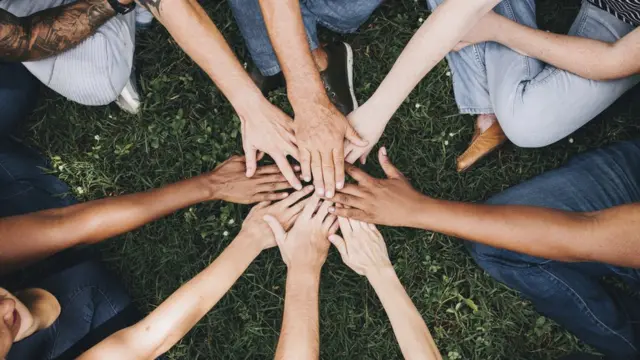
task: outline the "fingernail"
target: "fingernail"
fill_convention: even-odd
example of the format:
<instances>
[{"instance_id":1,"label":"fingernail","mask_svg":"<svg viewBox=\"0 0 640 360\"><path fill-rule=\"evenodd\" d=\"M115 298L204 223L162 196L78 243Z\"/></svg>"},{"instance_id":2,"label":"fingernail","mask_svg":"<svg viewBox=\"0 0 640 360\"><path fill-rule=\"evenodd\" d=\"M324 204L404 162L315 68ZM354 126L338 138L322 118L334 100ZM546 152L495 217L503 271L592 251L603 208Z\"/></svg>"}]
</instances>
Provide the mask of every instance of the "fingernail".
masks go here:
<instances>
[{"instance_id":1,"label":"fingernail","mask_svg":"<svg viewBox=\"0 0 640 360\"><path fill-rule=\"evenodd\" d=\"M301 184L297 184L293 187L298 191L302 189L302 185Z\"/></svg>"},{"instance_id":2,"label":"fingernail","mask_svg":"<svg viewBox=\"0 0 640 360\"><path fill-rule=\"evenodd\" d=\"M344 187L344 183L342 182L337 182L336 186L338 190L340 190Z\"/></svg>"},{"instance_id":3,"label":"fingernail","mask_svg":"<svg viewBox=\"0 0 640 360\"><path fill-rule=\"evenodd\" d=\"M324 194L324 189L320 188L317 188L316 191L318 195L323 196Z\"/></svg>"},{"instance_id":4,"label":"fingernail","mask_svg":"<svg viewBox=\"0 0 640 360\"><path fill-rule=\"evenodd\" d=\"M285 198L289 196L289 193L285 192L281 194L284 194L280 196L283 198Z\"/></svg>"},{"instance_id":5,"label":"fingernail","mask_svg":"<svg viewBox=\"0 0 640 360\"><path fill-rule=\"evenodd\" d=\"M328 198L332 198L333 196L333 192L331 191L327 191L326 196Z\"/></svg>"},{"instance_id":6,"label":"fingernail","mask_svg":"<svg viewBox=\"0 0 640 360\"><path fill-rule=\"evenodd\" d=\"M294 170L296 171L300 171L301 170L300 166L294 166Z\"/></svg>"},{"instance_id":7,"label":"fingernail","mask_svg":"<svg viewBox=\"0 0 640 360\"><path fill-rule=\"evenodd\" d=\"M334 213L335 212L335 208L333 207L331 207L327 210L331 213Z\"/></svg>"},{"instance_id":8,"label":"fingernail","mask_svg":"<svg viewBox=\"0 0 640 360\"><path fill-rule=\"evenodd\" d=\"M309 192L313 191L314 187L313 185L308 185L310 186L305 187L305 191L308 192Z\"/></svg>"},{"instance_id":9,"label":"fingernail","mask_svg":"<svg viewBox=\"0 0 640 360\"><path fill-rule=\"evenodd\" d=\"M311 180L311 178L307 176L308 177L304 177L304 181L306 182L310 182Z\"/></svg>"},{"instance_id":10,"label":"fingernail","mask_svg":"<svg viewBox=\"0 0 640 360\"><path fill-rule=\"evenodd\" d=\"M383 147L382 146L381 151L384 156L387 156L387 151L386 147Z\"/></svg>"}]
</instances>

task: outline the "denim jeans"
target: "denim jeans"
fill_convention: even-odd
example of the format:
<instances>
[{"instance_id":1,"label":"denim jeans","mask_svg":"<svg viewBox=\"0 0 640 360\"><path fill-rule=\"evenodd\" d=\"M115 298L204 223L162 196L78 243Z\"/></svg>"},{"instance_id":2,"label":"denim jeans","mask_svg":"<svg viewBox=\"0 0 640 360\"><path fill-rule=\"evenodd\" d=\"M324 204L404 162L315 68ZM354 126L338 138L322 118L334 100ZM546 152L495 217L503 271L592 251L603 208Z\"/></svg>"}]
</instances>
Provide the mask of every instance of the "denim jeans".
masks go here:
<instances>
[{"instance_id":1,"label":"denim jeans","mask_svg":"<svg viewBox=\"0 0 640 360\"><path fill-rule=\"evenodd\" d=\"M319 24L333 31L341 33L353 33L364 23L383 0L300 0L300 6L304 25L311 50L315 50L319 45L317 26ZM280 72L280 66L268 35L258 0L228 0L253 61L264 76L274 75Z\"/></svg>"},{"instance_id":2,"label":"denim jeans","mask_svg":"<svg viewBox=\"0 0 640 360\"><path fill-rule=\"evenodd\" d=\"M522 147L542 147L558 141L583 126L612 104L615 100L640 81L640 75L613 81L592 81L559 69L535 59L524 56L498 43L488 42L468 47L459 52L452 52L447 57L452 74L455 97L460 111L467 114L480 114L495 113L507 137L515 144ZM612 42L618 40L632 31L634 27L583 0L582 7L569 32L570 35ZM494 9L497 13L530 27L537 28L535 0L504 0ZM428 6L433 9L444 0L427 0Z\"/></svg>"},{"instance_id":3,"label":"denim jeans","mask_svg":"<svg viewBox=\"0 0 640 360\"><path fill-rule=\"evenodd\" d=\"M536 310L568 329L582 340L613 359L636 359L640 354L640 302L629 293L601 281L604 276L616 277L628 284L631 291L640 290L640 270L618 267L600 263L568 263L539 258L475 243L467 243L474 260L494 278L519 292L535 306ZM491 198L487 204L527 205L581 212L592 212L624 204L640 202L640 139L585 153L574 158L562 168L548 172L529 181L509 189Z\"/></svg>"},{"instance_id":4,"label":"denim jeans","mask_svg":"<svg viewBox=\"0 0 640 360\"><path fill-rule=\"evenodd\" d=\"M12 291L33 287L45 288L56 297L61 305L62 311L55 323L47 329L38 332L14 345L8 355L7 360L20 359L74 359L86 350L110 334L137 321L140 317L124 287L116 277L98 260L93 248L67 250L39 263L0 279L0 285ZM77 203L73 197L65 194L69 192L68 186L54 176L46 173L47 161L34 151L4 133L0 133L0 217L19 215L46 209L65 207ZM33 78L20 64L12 65L3 64L0 68L1 75L9 68L15 69L6 77L0 75L0 107L2 116L0 126L4 129L11 129L31 110L30 105L35 104L37 95L27 81ZM12 84L9 79L18 82Z\"/></svg>"}]
</instances>

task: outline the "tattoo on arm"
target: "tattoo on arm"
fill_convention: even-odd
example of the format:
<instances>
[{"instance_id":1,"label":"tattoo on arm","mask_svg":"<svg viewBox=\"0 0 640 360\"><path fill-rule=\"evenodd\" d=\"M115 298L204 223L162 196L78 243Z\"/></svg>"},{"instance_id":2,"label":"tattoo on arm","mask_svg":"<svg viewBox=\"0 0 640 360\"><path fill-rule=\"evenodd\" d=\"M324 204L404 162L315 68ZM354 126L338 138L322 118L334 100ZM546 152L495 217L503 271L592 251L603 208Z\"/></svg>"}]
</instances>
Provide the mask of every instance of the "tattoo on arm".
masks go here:
<instances>
[{"instance_id":1,"label":"tattoo on arm","mask_svg":"<svg viewBox=\"0 0 640 360\"><path fill-rule=\"evenodd\" d=\"M138 4L144 7L155 15L158 15L160 12L160 7L162 0L136 0Z\"/></svg>"},{"instance_id":2,"label":"tattoo on arm","mask_svg":"<svg viewBox=\"0 0 640 360\"><path fill-rule=\"evenodd\" d=\"M0 9L0 60L11 61L27 61L41 59L61 53L74 47L91 35L116 13L106 0L80 0L74 3L44 10L22 18L13 15Z\"/></svg>"}]
</instances>

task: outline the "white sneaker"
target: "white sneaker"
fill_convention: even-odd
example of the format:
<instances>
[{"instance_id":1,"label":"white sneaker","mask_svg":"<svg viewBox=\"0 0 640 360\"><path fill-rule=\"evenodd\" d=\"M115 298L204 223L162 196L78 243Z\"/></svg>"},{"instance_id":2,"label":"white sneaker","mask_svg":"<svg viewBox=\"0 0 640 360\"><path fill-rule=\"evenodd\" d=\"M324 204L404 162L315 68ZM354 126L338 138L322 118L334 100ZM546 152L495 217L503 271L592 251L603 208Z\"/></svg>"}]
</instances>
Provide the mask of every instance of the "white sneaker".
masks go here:
<instances>
[{"instance_id":1,"label":"white sneaker","mask_svg":"<svg viewBox=\"0 0 640 360\"><path fill-rule=\"evenodd\" d=\"M150 27L154 18L153 14L145 8L143 6L137 5L134 11L135 12L136 30L142 30L146 29Z\"/></svg>"},{"instance_id":2,"label":"white sneaker","mask_svg":"<svg viewBox=\"0 0 640 360\"><path fill-rule=\"evenodd\" d=\"M135 73L133 70L129 80L115 102L118 107L124 111L131 114L137 114L140 109L140 97L137 88L135 78Z\"/></svg>"}]
</instances>

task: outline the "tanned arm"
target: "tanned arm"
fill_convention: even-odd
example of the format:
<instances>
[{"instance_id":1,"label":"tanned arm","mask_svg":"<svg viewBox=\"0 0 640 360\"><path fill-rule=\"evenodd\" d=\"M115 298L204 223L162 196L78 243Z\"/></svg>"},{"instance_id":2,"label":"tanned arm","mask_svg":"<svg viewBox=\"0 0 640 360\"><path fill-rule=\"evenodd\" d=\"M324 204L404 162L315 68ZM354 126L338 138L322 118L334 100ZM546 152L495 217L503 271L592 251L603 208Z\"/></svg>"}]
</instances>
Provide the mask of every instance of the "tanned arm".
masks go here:
<instances>
[{"instance_id":1,"label":"tanned arm","mask_svg":"<svg viewBox=\"0 0 640 360\"><path fill-rule=\"evenodd\" d=\"M115 12L106 0L81 0L70 4L44 10L25 17L17 17L6 11L0 9L0 60L18 62L43 59L61 53L74 47L88 37L95 33L98 28L115 15Z\"/></svg>"},{"instance_id":2,"label":"tanned arm","mask_svg":"<svg viewBox=\"0 0 640 360\"><path fill-rule=\"evenodd\" d=\"M640 73L640 29L636 29L616 42L611 43L575 36L557 34L525 26L493 12L489 12L463 40L475 43L485 41L493 41L504 45L527 56L535 58L588 79L599 80L607 80L618 79Z\"/></svg>"},{"instance_id":3,"label":"tanned arm","mask_svg":"<svg viewBox=\"0 0 640 360\"><path fill-rule=\"evenodd\" d=\"M571 212L539 207L511 205L487 205L439 200L428 197L414 190L408 180L393 166L382 148L378 156L388 179L375 179L355 167L349 168L348 173L358 181L360 185L346 187L342 193L335 197L335 201L352 208L337 208L333 210L338 215L372 223L394 226L405 226L430 230L508 250L554 260L578 262L583 261L596 261L626 267L640 268L640 204L630 204L590 213Z\"/></svg>"},{"instance_id":4,"label":"tanned arm","mask_svg":"<svg viewBox=\"0 0 640 360\"><path fill-rule=\"evenodd\" d=\"M273 193L273 191L290 187L276 166L261 168L257 176L250 179L244 175L244 158L236 157L226 162L211 173L146 192L96 200L67 207L0 219L0 273L6 273L49 256L62 250L76 245L96 243L137 228L145 224L183 208L201 202L221 199L239 203L251 203L261 201L282 199L287 193Z\"/></svg>"}]
</instances>

